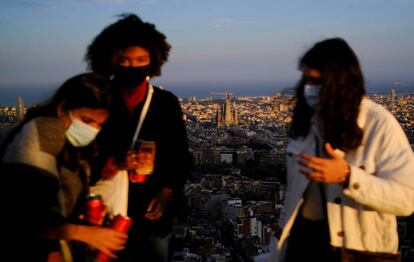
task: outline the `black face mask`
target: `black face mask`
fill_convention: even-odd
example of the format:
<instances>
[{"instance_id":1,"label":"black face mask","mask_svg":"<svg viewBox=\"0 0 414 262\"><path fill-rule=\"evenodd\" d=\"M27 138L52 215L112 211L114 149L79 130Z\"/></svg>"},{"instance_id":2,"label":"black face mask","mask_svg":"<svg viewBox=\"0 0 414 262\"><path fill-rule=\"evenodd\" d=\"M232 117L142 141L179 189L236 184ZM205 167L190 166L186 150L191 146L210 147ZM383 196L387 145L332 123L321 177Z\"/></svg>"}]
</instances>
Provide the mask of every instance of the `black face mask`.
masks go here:
<instances>
[{"instance_id":1,"label":"black face mask","mask_svg":"<svg viewBox=\"0 0 414 262\"><path fill-rule=\"evenodd\" d=\"M141 84L149 74L150 70L149 69L149 65L145 65L147 66L133 67L117 66L114 73L114 77L113 80L115 85L121 87L133 88Z\"/></svg>"}]
</instances>

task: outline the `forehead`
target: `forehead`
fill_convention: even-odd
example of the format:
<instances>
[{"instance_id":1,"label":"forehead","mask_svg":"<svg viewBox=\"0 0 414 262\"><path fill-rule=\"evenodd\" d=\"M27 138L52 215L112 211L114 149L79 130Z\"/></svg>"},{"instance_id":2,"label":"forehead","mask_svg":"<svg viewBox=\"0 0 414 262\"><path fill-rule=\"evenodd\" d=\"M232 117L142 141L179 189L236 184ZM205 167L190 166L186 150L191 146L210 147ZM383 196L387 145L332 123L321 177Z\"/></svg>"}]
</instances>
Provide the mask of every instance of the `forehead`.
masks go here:
<instances>
[{"instance_id":1,"label":"forehead","mask_svg":"<svg viewBox=\"0 0 414 262\"><path fill-rule=\"evenodd\" d=\"M96 109L97 108L80 107L73 110L71 111L75 114L81 117L87 118L99 123L105 121L109 114L109 112L108 110L104 108L100 108Z\"/></svg>"},{"instance_id":2,"label":"forehead","mask_svg":"<svg viewBox=\"0 0 414 262\"><path fill-rule=\"evenodd\" d=\"M132 58L143 57L147 57L149 56L149 52L145 49L141 47L137 46L130 46L132 47L128 47L122 50L121 49L120 55L124 57Z\"/></svg>"},{"instance_id":3,"label":"forehead","mask_svg":"<svg viewBox=\"0 0 414 262\"><path fill-rule=\"evenodd\" d=\"M300 68L300 69L306 77L313 78L320 78L321 76L321 75L320 71L319 71L315 69L310 68L304 65Z\"/></svg>"}]
</instances>

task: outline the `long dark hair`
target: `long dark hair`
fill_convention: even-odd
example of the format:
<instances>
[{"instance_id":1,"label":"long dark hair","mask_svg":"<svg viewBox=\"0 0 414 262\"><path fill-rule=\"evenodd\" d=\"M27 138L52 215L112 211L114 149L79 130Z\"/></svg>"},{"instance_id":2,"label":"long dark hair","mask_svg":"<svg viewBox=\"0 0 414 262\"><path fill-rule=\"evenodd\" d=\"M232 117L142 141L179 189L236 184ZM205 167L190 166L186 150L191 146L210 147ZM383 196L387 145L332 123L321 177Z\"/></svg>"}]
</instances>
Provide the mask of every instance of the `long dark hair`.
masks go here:
<instances>
[{"instance_id":1,"label":"long dark hair","mask_svg":"<svg viewBox=\"0 0 414 262\"><path fill-rule=\"evenodd\" d=\"M157 30L154 24L144 22L137 16L133 14L121 14L121 19L105 28L93 41L88 47L85 59L91 69L96 72L104 76L109 78L113 73L115 66L114 62L116 57L123 50L132 46L138 46L147 50L150 55L150 76L157 76L161 74L161 67L168 59L169 52L171 48L170 44L166 40L166 36Z\"/></svg>"},{"instance_id":2,"label":"long dark hair","mask_svg":"<svg viewBox=\"0 0 414 262\"><path fill-rule=\"evenodd\" d=\"M364 79L357 56L346 42L340 38L332 38L316 43L310 50L306 52L299 62L299 67L305 66L309 68L318 70L321 74L321 82L322 86L319 96L320 105L317 113L322 124L322 131L325 142L329 142L334 148L338 148L346 152L356 148L361 144L363 134L363 130L358 126L357 121L361 100L365 94ZM305 78L298 82L296 90L296 105L294 109L293 120L290 131L291 138L305 137L309 133L311 117L313 112L306 102L303 94L304 90Z\"/></svg>"},{"instance_id":3,"label":"long dark hair","mask_svg":"<svg viewBox=\"0 0 414 262\"><path fill-rule=\"evenodd\" d=\"M37 117L44 116L53 116L57 117L57 108L62 102L62 110L71 110L82 107L97 109L104 108L109 109L111 101L110 88L109 80L95 73L84 73L73 77L64 82L58 89L53 97L43 104L30 108L26 114L24 120L9 133L0 148L0 157L1 157L5 149L15 136L21 129L24 124Z\"/></svg>"}]
</instances>

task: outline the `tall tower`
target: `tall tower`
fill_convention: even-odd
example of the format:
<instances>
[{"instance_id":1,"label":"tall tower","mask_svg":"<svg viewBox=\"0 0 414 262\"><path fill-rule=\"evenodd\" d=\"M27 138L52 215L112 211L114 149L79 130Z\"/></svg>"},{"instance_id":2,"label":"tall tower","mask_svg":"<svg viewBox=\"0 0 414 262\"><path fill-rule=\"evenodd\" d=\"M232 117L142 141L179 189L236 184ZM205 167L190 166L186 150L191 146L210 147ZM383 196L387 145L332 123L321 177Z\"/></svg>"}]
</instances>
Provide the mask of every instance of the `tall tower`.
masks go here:
<instances>
[{"instance_id":1,"label":"tall tower","mask_svg":"<svg viewBox=\"0 0 414 262\"><path fill-rule=\"evenodd\" d=\"M16 120L19 122L23 120L24 116L24 107L23 98L20 96L18 96L16 100Z\"/></svg>"},{"instance_id":2,"label":"tall tower","mask_svg":"<svg viewBox=\"0 0 414 262\"><path fill-rule=\"evenodd\" d=\"M233 94L227 91L223 93L217 93L213 92L210 94L220 94L225 95L225 101L217 111L216 117L217 123L217 127L225 126L229 127L230 126L237 126L238 124L238 118L236 110L236 106L234 102L233 105L233 109L230 97Z\"/></svg>"},{"instance_id":3,"label":"tall tower","mask_svg":"<svg viewBox=\"0 0 414 262\"><path fill-rule=\"evenodd\" d=\"M234 126L238 126L238 117L237 112L236 103L233 103L233 124Z\"/></svg>"},{"instance_id":4,"label":"tall tower","mask_svg":"<svg viewBox=\"0 0 414 262\"><path fill-rule=\"evenodd\" d=\"M220 109L217 109L216 119L217 123L217 127L221 127L222 125L222 113Z\"/></svg>"},{"instance_id":5,"label":"tall tower","mask_svg":"<svg viewBox=\"0 0 414 262\"><path fill-rule=\"evenodd\" d=\"M230 126L233 122L233 116L231 110L231 106L230 97L228 93L229 92L225 92L226 100L224 106L224 121L226 126Z\"/></svg>"},{"instance_id":6,"label":"tall tower","mask_svg":"<svg viewBox=\"0 0 414 262\"><path fill-rule=\"evenodd\" d=\"M390 99L393 103L395 100L396 96L396 92L395 87L392 87L391 90L390 95Z\"/></svg>"}]
</instances>

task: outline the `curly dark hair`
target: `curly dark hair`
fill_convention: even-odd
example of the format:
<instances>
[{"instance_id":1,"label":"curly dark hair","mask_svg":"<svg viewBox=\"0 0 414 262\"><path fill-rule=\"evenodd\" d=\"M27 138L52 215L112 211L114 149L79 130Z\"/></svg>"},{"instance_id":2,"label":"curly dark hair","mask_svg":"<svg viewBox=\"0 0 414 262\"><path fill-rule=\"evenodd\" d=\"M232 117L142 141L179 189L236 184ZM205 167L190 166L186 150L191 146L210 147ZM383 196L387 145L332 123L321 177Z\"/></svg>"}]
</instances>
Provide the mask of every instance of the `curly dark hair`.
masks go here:
<instances>
[{"instance_id":1,"label":"curly dark hair","mask_svg":"<svg viewBox=\"0 0 414 262\"><path fill-rule=\"evenodd\" d=\"M322 126L322 131L325 142L329 142L334 148L338 148L346 152L355 149L361 144L363 135L363 130L358 126L357 121L359 110L359 106L365 93L364 80L358 59L356 55L346 41L340 38L332 38L317 43L308 51L304 55L299 62L299 67L305 66L309 68L318 70L321 74L321 82L322 86L319 96L320 105L317 113L321 120ZM304 90L305 79L303 77L299 82L296 89L296 105L294 109L293 120L290 130L290 135L292 138L305 137L309 132L313 110L307 105L303 94Z\"/></svg>"},{"instance_id":2,"label":"curly dark hair","mask_svg":"<svg viewBox=\"0 0 414 262\"><path fill-rule=\"evenodd\" d=\"M113 73L115 66L116 57L125 49L132 46L138 46L147 50L150 54L150 76L157 76L161 75L161 67L168 59L169 52L171 48L170 44L166 40L166 36L157 30L154 24L143 22L139 17L134 14L120 14L121 19L105 28L100 34L96 36L92 43L88 47L85 59L88 64L90 69L104 76L109 78Z\"/></svg>"}]
</instances>

